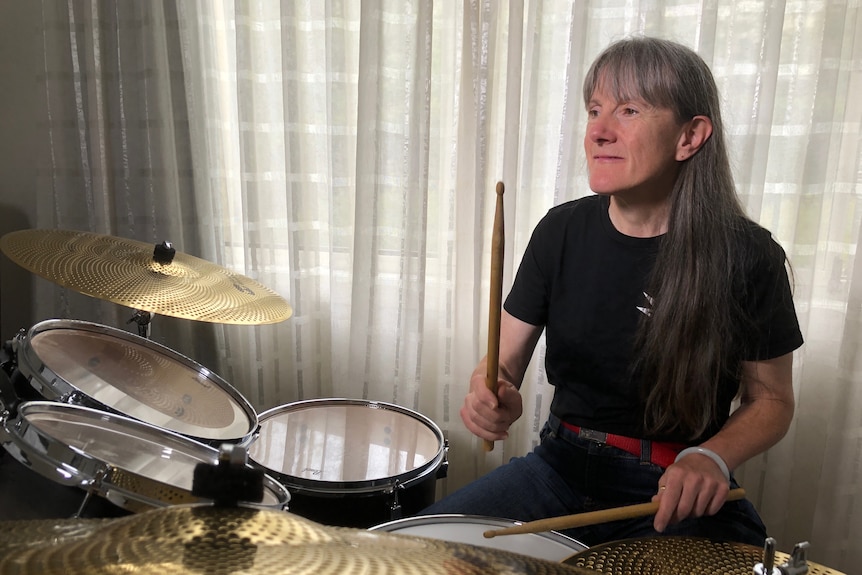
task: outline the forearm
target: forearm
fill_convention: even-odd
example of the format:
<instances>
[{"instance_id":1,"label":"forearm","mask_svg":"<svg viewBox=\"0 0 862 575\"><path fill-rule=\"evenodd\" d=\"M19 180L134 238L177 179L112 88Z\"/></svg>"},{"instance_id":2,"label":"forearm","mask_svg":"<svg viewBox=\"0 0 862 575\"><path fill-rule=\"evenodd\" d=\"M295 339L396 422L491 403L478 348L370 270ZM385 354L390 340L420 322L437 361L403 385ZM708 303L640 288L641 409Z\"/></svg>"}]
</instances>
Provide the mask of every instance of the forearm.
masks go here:
<instances>
[{"instance_id":1,"label":"forearm","mask_svg":"<svg viewBox=\"0 0 862 575\"><path fill-rule=\"evenodd\" d=\"M793 405L778 401L760 400L753 403L741 405L732 415L720 432L700 445L715 452L721 456L731 471L749 459L765 451L777 443L786 433L792 419Z\"/></svg>"},{"instance_id":2,"label":"forearm","mask_svg":"<svg viewBox=\"0 0 862 575\"><path fill-rule=\"evenodd\" d=\"M705 442L701 446L713 451L722 457L731 471L746 461L776 444L786 433L791 423L794 411L794 399L791 380L792 355L766 361L747 364L743 374L743 390L740 407L732 414L720 432Z\"/></svg>"},{"instance_id":3,"label":"forearm","mask_svg":"<svg viewBox=\"0 0 862 575\"><path fill-rule=\"evenodd\" d=\"M541 327L529 325L515 318L504 311L501 317L501 333L498 363L498 380L510 383L519 389L521 385L535 347L541 333ZM487 356L485 356L474 369L471 378L486 377L487 371Z\"/></svg>"}]
</instances>

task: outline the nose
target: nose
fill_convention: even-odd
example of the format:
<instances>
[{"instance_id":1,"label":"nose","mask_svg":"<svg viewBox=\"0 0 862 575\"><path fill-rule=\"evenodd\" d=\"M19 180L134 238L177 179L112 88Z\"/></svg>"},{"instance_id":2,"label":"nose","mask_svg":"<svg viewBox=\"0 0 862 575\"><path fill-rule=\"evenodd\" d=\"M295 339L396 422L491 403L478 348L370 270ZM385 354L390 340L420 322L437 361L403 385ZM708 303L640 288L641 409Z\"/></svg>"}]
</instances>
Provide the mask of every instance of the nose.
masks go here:
<instances>
[{"instance_id":1,"label":"nose","mask_svg":"<svg viewBox=\"0 0 862 575\"><path fill-rule=\"evenodd\" d=\"M586 136L591 142L600 144L614 141L616 137L614 127L614 119L612 114L600 112L589 118L586 132Z\"/></svg>"}]
</instances>

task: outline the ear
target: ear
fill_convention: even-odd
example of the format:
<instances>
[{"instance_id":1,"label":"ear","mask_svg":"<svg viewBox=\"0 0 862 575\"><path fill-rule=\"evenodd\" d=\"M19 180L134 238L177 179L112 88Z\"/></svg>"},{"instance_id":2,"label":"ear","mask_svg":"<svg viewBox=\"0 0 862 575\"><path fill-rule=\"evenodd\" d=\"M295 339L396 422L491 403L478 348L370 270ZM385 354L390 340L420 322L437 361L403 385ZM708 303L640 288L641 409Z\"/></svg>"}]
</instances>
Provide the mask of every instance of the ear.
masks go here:
<instances>
[{"instance_id":1,"label":"ear","mask_svg":"<svg viewBox=\"0 0 862 575\"><path fill-rule=\"evenodd\" d=\"M676 159L679 161L683 161L694 155L708 140L712 133L713 127L710 117L698 115L694 117L683 125L677 146Z\"/></svg>"}]
</instances>

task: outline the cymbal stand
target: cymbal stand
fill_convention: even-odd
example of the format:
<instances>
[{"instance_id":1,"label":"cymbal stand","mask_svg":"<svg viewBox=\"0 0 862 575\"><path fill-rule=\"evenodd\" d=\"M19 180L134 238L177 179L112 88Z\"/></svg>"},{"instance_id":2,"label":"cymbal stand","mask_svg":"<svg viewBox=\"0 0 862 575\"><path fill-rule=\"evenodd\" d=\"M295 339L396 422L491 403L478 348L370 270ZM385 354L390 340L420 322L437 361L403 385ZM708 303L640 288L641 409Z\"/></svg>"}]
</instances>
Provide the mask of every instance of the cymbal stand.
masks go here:
<instances>
[{"instance_id":1,"label":"cymbal stand","mask_svg":"<svg viewBox=\"0 0 862 575\"><path fill-rule=\"evenodd\" d=\"M808 542L797 543L794 548L788 560L781 565L775 567L775 547L776 543L774 538L768 537L765 541L763 556L763 561L754 566L754 575L804 575L808 573L807 552L809 546Z\"/></svg>"}]
</instances>

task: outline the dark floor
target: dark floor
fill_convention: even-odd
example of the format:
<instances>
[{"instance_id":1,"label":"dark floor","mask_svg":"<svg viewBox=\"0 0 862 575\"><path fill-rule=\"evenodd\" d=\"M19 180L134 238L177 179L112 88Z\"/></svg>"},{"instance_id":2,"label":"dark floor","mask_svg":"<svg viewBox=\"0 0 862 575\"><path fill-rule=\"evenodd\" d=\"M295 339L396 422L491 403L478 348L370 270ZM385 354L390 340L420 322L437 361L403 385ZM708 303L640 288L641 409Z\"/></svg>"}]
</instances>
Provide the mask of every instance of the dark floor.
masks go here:
<instances>
[{"instance_id":1,"label":"dark floor","mask_svg":"<svg viewBox=\"0 0 862 575\"><path fill-rule=\"evenodd\" d=\"M85 491L77 487L62 485L33 471L15 459L4 449L0 448L0 520L69 518L75 515L84 499ZM93 497L86 506L80 517L116 517L129 513L100 497Z\"/></svg>"}]
</instances>

